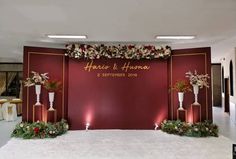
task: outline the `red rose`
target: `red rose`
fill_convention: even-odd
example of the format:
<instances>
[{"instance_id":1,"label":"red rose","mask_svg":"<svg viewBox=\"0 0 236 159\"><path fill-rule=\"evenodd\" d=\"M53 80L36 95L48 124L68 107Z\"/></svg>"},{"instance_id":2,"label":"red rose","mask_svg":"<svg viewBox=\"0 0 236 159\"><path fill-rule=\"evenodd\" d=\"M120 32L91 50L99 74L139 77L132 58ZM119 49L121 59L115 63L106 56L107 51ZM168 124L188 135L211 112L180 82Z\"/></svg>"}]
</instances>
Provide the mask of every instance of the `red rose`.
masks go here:
<instances>
[{"instance_id":1,"label":"red rose","mask_svg":"<svg viewBox=\"0 0 236 159\"><path fill-rule=\"evenodd\" d=\"M37 134L39 133L39 128L37 127L34 128L34 133Z\"/></svg>"},{"instance_id":2,"label":"red rose","mask_svg":"<svg viewBox=\"0 0 236 159\"><path fill-rule=\"evenodd\" d=\"M133 45L129 45L128 48L129 49L131 49L135 47Z\"/></svg>"}]
</instances>

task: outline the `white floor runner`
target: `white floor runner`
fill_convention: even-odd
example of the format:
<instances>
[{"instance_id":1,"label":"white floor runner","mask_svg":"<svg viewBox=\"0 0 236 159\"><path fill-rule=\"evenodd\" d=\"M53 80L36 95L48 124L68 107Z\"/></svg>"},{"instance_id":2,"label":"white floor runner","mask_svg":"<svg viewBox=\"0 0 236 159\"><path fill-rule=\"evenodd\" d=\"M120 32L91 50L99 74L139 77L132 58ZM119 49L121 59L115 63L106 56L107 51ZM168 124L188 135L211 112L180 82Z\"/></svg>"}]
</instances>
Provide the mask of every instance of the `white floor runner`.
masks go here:
<instances>
[{"instance_id":1,"label":"white floor runner","mask_svg":"<svg viewBox=\"0 0 236 159\"><path fill-rule=\"evenodd\" d=\"M4 146L0 150L0 159L53 159L232 159L232 142L228 139L222 136L218 137L200 138L183 137L167 134L160 131L146 130L91 130L89 131L70 131L65 135L55 138L57 139L30 140L26 140L13 138Z\"/></svg>"}]
</instances>

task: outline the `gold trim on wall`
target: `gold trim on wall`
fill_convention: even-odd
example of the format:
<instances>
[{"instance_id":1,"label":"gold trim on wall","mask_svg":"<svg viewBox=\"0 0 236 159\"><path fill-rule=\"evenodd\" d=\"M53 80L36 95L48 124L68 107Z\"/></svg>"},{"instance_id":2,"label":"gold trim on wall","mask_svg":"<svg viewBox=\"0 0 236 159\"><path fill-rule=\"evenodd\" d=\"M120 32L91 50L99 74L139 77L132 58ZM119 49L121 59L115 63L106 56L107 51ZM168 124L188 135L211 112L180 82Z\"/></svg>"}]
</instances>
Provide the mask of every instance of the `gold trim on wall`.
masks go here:
<instances>
[{"instance_id":1,"label":"gold trim on wall","mask_svg":"<svg viewBox=\"0 0 236 159\"><path fill-rule=\"evenodd\" d=\"M208 103L208 88L205 87L206 93L206 120L208 120L208 106L209 108ZM205 52L205 74L207 74L207 68L208 70L207 65L207 57Z\"/></svg>"},{"instance_id":2,"label":"gold trim on wall","mask_svg":"<svg viewBox=\"0 0 236 159\"><path fill-rule=\"evenodd\" d=\"M63 80L62 78L63 81L62 94L62 118L65 118L64 107L65 109L64 103L65 105L64 100L64 95L65 79L64 74L65 76L65 56L64 54L48 53L44 52L46 53L40 52L28 52L28 57L27 55L28 65L27 76L29 76L30 72L30 56L31 54L44 55L59 56L63 56L63 62L62 67L63 71L62 74L63 78L62 76ZM27 102L27 123L29 120L29 89L27 86L27 98L26 96Z\"/></svg>"},{"instance_id":3,"label":"gold trim on wall","mask_svg":"<svg viewBox=\"0 0 236 159\"><path fill-rule=\"evenodd\" d=\"M172 57L185 56L193 56L200 55L204 55L205 64L204 69L205 67L205 75L207 72L207 56L206 54L208 53L190 53L188 54L181 54L171 55L171 65L170 63L171 67L170 71L171 73L171 87L173 84L173 74L172 76L173 70L173 63L172 65L173 60ZM174 112L173 97L173 91L171 91L171 118L173 121L174 117ZM208 106L209 108L208 103L208 92L207 88L205 88L206 90L206 118L208 121Z\"/></svg>"},{"instance_id":4,"label":"gold trim on wall","mask_svg":"<svg viewBox=\"0 0 236 159\"><path fill-rule=\"evenodd\" d=\"M173 121L173 114L174 112L172 102L173 104L172 99L173 101L172 95L173 97L173 91L171 91L171 118ZM171 74L170 72L171 80L171 88L173 86L172 77L172 55L171 57Z\"/></svg>"},{"instance_id":5,"label":"gold trim on wall","mask_svg":"<svg viewBox=\"0 0 236 159\"><path fill-rule=\"evenodd\" d=\"M62 97L62 118L65 118L64 107L65 109L64 104L64 91L65 91L64 87L65 81L64 83L65 79L65 73L64 75L65 69L65 56L63 56L63 72L62 73L63 77L62 81L63 80L62 94L63 99Z\"/></svg>"}]
</instances>

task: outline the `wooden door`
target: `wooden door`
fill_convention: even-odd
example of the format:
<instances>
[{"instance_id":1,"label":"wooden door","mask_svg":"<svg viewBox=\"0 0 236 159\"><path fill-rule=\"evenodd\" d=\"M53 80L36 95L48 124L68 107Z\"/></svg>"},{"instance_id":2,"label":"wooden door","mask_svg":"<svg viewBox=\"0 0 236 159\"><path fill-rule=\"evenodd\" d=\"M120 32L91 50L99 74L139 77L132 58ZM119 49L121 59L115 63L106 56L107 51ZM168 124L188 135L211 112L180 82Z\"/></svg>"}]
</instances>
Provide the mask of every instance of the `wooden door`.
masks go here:
<instances>
[{"instance_id":1,"label":"wooden door","mask_svg":"<svg viewBox=\"0 0 236 159\"><path fill-rule=\"evenodd\" d=\"M229 110L230 105L229 100L230 97L229 92L229 78L225 78L224 81L225 90L224 93L224 108L225 112L230 113L229 111L230 109Z\"/></svg>"}]
</instances>

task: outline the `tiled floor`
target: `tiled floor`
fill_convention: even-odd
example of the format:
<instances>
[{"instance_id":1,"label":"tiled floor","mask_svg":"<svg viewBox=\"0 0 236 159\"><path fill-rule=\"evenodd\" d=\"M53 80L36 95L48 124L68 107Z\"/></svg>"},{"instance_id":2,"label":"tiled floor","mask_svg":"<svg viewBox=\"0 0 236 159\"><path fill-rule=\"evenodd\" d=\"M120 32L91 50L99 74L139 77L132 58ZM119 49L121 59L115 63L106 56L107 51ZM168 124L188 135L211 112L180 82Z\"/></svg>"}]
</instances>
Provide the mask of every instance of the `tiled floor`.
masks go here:
<instances>
[{"instance_id":1,"label":"tiled floor","mask_svg":"<svg viewBox=\"0 0 236 159\"><path fill-rule=\"evenodd\" d=\"M7 142L10 138L11 133L13 130L16 124L20 122L21 121L21 117L18 117L16 121L12 122L8 122L3 120L1 121L0 122L0 147L6 144Z\"/></svg>"},{"instance_id":2,"label":"tiled floor","mask_svg":"<svg viewBox=\"0 0 236 159\"><path fill-rule=\"evenodd\" d=\"M228 114L226 113L224 113L222 109L217 107L213 107L213 117L214 123L216 123L219 127L220 131L220 135L221 134L226 137L231 139L232 140L236 143L236 123L233 123L230 119ZM18 117L17 121L13 122L0 121L0 147L6 144L9 139L10 139L10 135L15 125L21 121L21 117Z\"/></svg>"},{"instance_id":3,"label":"tiled floor","mask_svg":"<svg viewBox=\"0 0 236 159\"><path fill-rule=\"evenodd\" d=\"M224 113L223 109L222 108L214 107L213 108L213 119L214 123L215 123L219 126L220 134L221 134L226 137L231 139L232 140L236 143L236 123L233 123L233 122L230 118L228 113Z\"/></svg>"}]
</instances>

